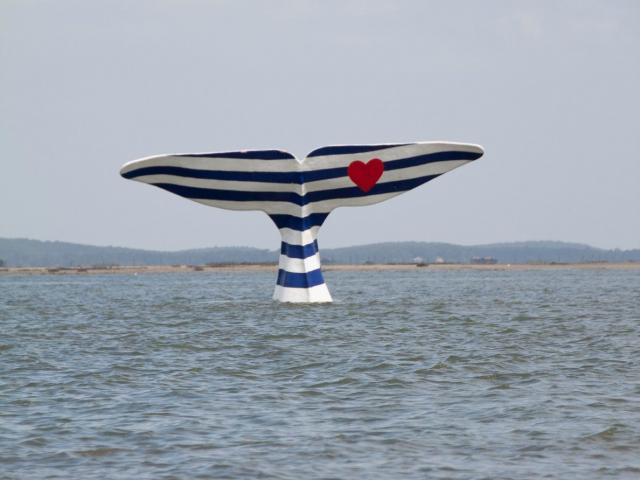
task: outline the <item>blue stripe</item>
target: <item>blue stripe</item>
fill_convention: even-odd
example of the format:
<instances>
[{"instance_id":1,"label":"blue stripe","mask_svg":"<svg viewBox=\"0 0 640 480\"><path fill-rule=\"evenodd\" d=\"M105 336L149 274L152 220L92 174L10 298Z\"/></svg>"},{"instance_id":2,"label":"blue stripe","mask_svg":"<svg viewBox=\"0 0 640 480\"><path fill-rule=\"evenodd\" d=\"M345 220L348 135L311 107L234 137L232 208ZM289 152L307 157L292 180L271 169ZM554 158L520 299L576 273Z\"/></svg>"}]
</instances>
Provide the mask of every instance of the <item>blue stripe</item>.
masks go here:
<instances>
[{"instance_id":1,"label":"blue stripe","mask_svg":"<svg viewBox=\"0 0 640 480\"><path fill-rule=\"evenodd\" d=\"M284 287L301 288L307 288L323 284L325 283L320 269L318 269L304 273L293 273L280 269L278 272L277 284Z\"/></svg>"},{"instance_id":2,"label":"blue stripe","mask_svg":"<svg viewBox=\"0 0 640 480\"><path fill-rule=\"evenodd\" d=\"M327 169L322 169L310 171L272 172L232 171L203 170L172 166L155 166L151 167L144 167L124 173L122 176L129 179L147 175L172 175L182 177L218 180L266 182L275 183L291 183L300 184L308 182L342 177L347 175L347 166ZM385 171L407 168L435 162L457 160L475 160L481 157L483 153L455 151L448 151L422 155L384 162Z\"/></svg>"},{"instance_id":3,"label":"blue stripe","mask_svg":"<svg viewBox=\"0 0 640 480\"><path fill-rule=\"evenodd\" d=\"M329 155L352 154L366 153L372 151L382 150L395 147L408 145L406 144L393 144L391 145L342 145L322 147L311 152L307 156L307 158L321 156Z\"/></svg>"},{"instance_id":4,"label":"blue stripe","mask_svg":"<svg viewBox=\"0 0 640 480\"><path fill-rule=\"evenodd\" d=\"M295 192L274 192L252 191L223 190L202 188L162 183L154 183L153 185L171 192L180 196L192 199L244 202L254 201L275 202L286 202L301 206L324 200L361 197L379 194L407 191L438 176L438 174L392 182L379 183L366 193L355 186L351 187L310 192L302 196Z\"/></svg>"},{"instance_id":5,"label":"blue stripe","mask_svg":"<svg viewBox=\"0 0 640 480\"><path fill-rule=\"evenodd\" d=\"M300 231L304 231L316 226L321 226L328 215L328 213L314 213L303 218L292 215L276 214L269 215L279 229L284 228Z\"/></svg>"},{"instance_id":6,"label":"blue stripe","mask_svg":"<svg viewBox=\"0 0 640 480\"><path fill-rule=\"evenodd\" d=\"M240 151L228 152L206 153L187 154L171 155L175 157L187 157L210 158L250 159L251 160L282 160L295 159L295 156L287 152L278 150L266 150L262 151Z\"/></svg>"},{"instance_id":7,"label":"blue stripe","mask_svg":"<svg viewBox=\"0 0 640 480\"><path fill-rule=\"evenodd\" d=\"M314 255L318 252L318 247L317 240L309 244L303 245L295 245L284 242L281 242L281 254L282 254L290 258L304 259L310 257Z\"/></svg>"},{"instance_id":8,"label":"blue stripe","mask_svg":"<svg viewBox=\"0 0 640 480\"><path fill-rule=\"evenodd\" d=\"M264 172L242 171L228 171L206 170L195 169L183 167L167 166L154 166L150 167L144 167L121 174L124 178L133 179L140 176L153 175L171 175L181 177L216 180L239 181L265 182L272 183L283 183L302 184L302 178L301 172Z\"/></svg>"},{"instance_id":9,"label":"blue stripe","mask_svg":"<svg viewBox=\"0 0 640 480\"><path fill-rule=\"evenodd\" d=\"M337 189L325 190L307 193L302 199L303 205L326 200L349 198L364 197L373 195L407 191L431 180L440 175L429 175L410 179L392 182L380 183L376 184L372 189L365 193L357 187L350 187Z\"/></svg>"}]
</instances>

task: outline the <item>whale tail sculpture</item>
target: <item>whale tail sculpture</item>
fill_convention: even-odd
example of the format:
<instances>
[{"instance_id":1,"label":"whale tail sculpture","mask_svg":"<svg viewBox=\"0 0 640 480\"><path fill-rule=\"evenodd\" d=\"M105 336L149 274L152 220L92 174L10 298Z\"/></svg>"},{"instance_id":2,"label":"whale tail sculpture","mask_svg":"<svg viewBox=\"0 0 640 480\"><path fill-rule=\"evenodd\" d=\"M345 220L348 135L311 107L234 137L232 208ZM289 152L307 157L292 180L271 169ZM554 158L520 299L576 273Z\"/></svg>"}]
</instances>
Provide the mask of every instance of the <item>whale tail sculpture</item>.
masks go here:
<instances>
[{"instance_id":1,"label":"whale tail sculpture","mask_svg":"<svg viewBox=\"0 0 640 480\"><path fill-rule=\"evenodd\" d=\"M263 150L214 153L174 154L149 157L125 163L120 172L123 177L154 185L178 195L206 205L233 210L258 210L267 213L279 230L282 238L277 281L273 298L285 302L332 302L331 296L322 276L317 239L319 229L331 211L340 206L362 206L378 203L412 189L483 155L483 150L479 145L438 142L421 143L336 146L323 147L310 152L302 162L289 153L279 150Z\"/></svg>"}]
</instances>

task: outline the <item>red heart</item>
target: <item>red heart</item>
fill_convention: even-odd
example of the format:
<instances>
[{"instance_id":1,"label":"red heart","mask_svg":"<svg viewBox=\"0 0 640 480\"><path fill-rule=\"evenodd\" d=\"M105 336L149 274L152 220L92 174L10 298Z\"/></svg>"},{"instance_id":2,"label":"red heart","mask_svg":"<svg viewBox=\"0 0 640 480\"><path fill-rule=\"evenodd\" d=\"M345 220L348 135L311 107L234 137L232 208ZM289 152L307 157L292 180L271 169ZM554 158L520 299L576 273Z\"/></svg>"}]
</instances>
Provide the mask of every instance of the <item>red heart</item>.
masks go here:
<instances>
[{"instance_id":1,"label":"red heart","mask_svg":"<svg viewBox=\"0 0 640 480\"><path fill-rule=\"evenodd\" d=\"M368 161L366 164L358 160L351 162L348 168L348 175L353 182L365 193L372 189L373 187L381 177L384 170L384 163L379 159L375 158Z\"/></svg>"}]
</instances>

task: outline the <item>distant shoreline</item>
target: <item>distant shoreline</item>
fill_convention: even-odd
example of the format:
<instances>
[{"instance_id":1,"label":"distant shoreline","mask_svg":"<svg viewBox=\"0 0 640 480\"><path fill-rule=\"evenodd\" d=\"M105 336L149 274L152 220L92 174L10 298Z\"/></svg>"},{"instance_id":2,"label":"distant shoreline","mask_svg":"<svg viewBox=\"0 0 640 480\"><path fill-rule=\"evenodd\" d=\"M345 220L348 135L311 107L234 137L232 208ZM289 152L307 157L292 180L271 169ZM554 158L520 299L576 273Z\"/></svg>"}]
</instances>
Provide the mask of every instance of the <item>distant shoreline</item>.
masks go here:
<instances>
[{"instance_id":1,"label":"distant shoreline","mask_svg":"<svg viewBox=\"0 0 640 480\"><path fill-rule=\"evenodd\" d=\"M325 268L346 264L355 265L359 268L381 268L371 265L397 264L392 268L409 268L395 266L401 264L411 265L421 262L435 264L443 261L456 267L438 266L438 268L461 268L457 265L500 263L498 269L507 264L550 264L557 263L578 264L596 262L620 263L640 262L640 248L628 250L610 249L600 249L583 244L551 241L525 241L478 245L462 245L434 242L386 242L336 248L324 248L322 255ZM222 265L241 265L245 268L252 268L245 264L272 265L278 262L279 250L270 250L251 247L216 247L174 251L156 251L117 247L104 247L63 242L0 238L0 267L14 268L18 266L51 268L77 266L102 266L117 265L122 266L143 265L147 266L214 265L218 268Z\"/></svg>"},{"instance_id":2,"label":"distant shoreline","mask_svg":"<svg viewBox=\"0 0 640 480\"><path fill-rule=\"evenodd\" d=\"M473 270L494 271L560 270L565 269L596 270L640 270L640 262L611 263L607 262L591 262L587 263L546 263L512 264L418 264L329 264L322 267L324 272L337 271L382 271L405 270L451 271ZM147 274L170 273L203 272L226 272L277 271L277 264L221 264L217 265L164 265L93 267L66 267L62 268L36 267L16 267L0 268L0 276L13 275L88 275L111 274Z\"/></svg>"}]
</instances>

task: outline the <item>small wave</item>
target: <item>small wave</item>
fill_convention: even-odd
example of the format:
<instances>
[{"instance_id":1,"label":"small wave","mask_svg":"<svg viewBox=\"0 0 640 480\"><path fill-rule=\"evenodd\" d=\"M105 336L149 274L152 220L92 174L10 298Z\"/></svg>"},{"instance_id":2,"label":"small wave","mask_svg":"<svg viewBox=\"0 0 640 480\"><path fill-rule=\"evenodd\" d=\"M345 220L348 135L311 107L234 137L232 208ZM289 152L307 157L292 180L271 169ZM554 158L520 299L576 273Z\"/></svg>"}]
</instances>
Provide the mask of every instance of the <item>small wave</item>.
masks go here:
<instances>
[{"instance_id":1,"label":"small wave","mask_svg":"<svg viewBox=\"0 0 640 480\"><path fill-rule=\"evenodd\" d=\"M603 430L593 434L585 436L583 439L589 441L597 441L601 440L606 441L611 441L617 438L624 429L624 425L619 424L615 424Z\"/></svg>"},{"instance_id":2,"label":"small wave","mask_svg":"<svg viewBox=\"0 0 640 480\"><path fill-rule=\"evenodd\" d=\"M280 334L267 334L262 337L262 339L267 340L288 340L303 339L307 338L307 335L303 334L292 334L282 333Z\"/></svg>"},{"instance_id":3,"label":"small wave","mask_svg":"<svg viewBox=\"0 0 640 480\"><path fill-rule=\"evenodd\" d=\"M387 370L394 367L394 365L390 363L386 362L381 362L379 363L370 365L354 367L350 372L361 372L380 371Z\"/></svg>"},{"instance_id":4,"label":"small wave","mask_svg":"<svg viewBox=\"0 0 640 480\"><path fill-rule=\"evenodd\" d=\"M336 380L330 381L321 382L310 385L308 388L319 388L336 386L347 385L351 384L358 383L358 380L352 377L347 376Z\"/></svg>"},{"instance_id":5,"label":"small wave","mask_svg":"<svg viewBox=\"0 0 640 480\"><path fill-rule=\"evenodd\" d=\"M47 444L47 440L43 437L42 436L38 436L36 437L32 437L24 441L20 442L21 447L22 446L31 446L38 447L43 446Z\"/></svg>"},{"instance_id":6,"label":"small wave","mask_svg":"<svg viewBox=\"0 0 640 480\"><path fill-rule=\"evenodd\" d=\"M446 362L440 361L430 367L417 369L414 373L418 375L427 375L437 373L441 373L451 368Z\"/></svg>"},{"instance_id":7,"label":"small wave","mask_svg":"<svg viewBox=\"0 0 640 480\"><path fill-rule=\"evenodd\" d=\"M127 451L124 449L112 447L101 447L103 448L98 448L73 452L76 454L85 457L102 457L115 454L117 453Z\"/></svg>"}]
</instances>

